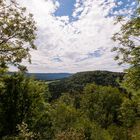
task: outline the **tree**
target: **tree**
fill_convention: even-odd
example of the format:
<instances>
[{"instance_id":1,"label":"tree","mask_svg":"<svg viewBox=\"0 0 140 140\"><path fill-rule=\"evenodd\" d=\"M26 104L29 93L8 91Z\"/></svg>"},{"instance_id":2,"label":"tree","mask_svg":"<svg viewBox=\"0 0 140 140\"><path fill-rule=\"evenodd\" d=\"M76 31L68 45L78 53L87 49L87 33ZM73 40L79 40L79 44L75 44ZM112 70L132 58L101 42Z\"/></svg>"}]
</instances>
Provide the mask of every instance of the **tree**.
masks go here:
<instances>
[{"instance_id":1,"label":"tree","mask_svg":"<svg viewBox=\"0 0 140 140\"><path fill-rule=\"evenodd\" d=\"M119 32L115 33L112 39L115 41L117 41L119 43L120 47L114 47L113 51L117 51L117 55L115 59L120 60L120 64L125 63L127 63L134 66L140 65L140 48L139 44L140 40L140 8L139 5L135 12L130 15L130 19L125 21L125 17L118 16L116 24L117 22L121 23L121 28ZM138 0L138 4L140 1Z\"/></svg>"},{"instance_id":2,"label":"tree","mask_svg":"<svg viewBox=\"0 0 140 140\"><path fill-rule=\"evenodd\" d=\"M84 134L85 138L85 140L112 140L112 138L106 130L106 129L101 128L96 122L92 121L90 121L87 117L86 115L85 117L83 116L79 118L77 123L76 123L74 128L78 131L82 132Z\"/></svg>"},{"instance_id":3,"label":"tree","mask_svg":"<svg viewBox=\"0 0 140 140\"><path fill-rule=\"evenodd\" d=\"M140 138L140 132L139 134L140 126L140 121L138 121L135 126L134 126L132 131L131 132L131 139L134 140L139 140Z\"/></svg>"},{"instance_id":4,"label":"tree","mask_svg":"<svg viewBox=\"0 0 140 140\"><path fill-rule=\"evenodd\" d=\"M118 118L118 111L122 103L122 96L123 96L117 88L107 87L99 86L92 84L90 84L85 87L85 95L84 95L82 100L81 103L82 110L87 116L91 121L95 121L104 128L107 128L110 124L114 123L115 124L119 123Z\"/></svg>"},{"instance_id":5,"label":"tree","mask_svg":"<svg viewBox=\"0 0 140 140\"><path fill-rule=\"evenodd\" d=\"M124 100L119 110L120 110L120 112L119 119L120 119L122 123L125 128L128 128L134 125L136 120L136 118L135 105L132 100L126 99L124 99Z\"/></svg>"},{"instance_id":6,"label":"tree","mask_svg":"<svg viewBox=\"0 0 140 140\"><path fill-rule=\"evenodd\" d=\"M80 131L72 129L62 132L58 133L56 136L55 140L85 140L84 132L82 130Z\"/></svg>"},{"instance_id":7,"label":"tree","mask_svg":"<svg viewBox=\"0 0 140 140\"><path fill-rule=\"evenodd\" d=\"M24 122L28 124L29 128L33 130L36 123L44 114L46 109L45 100L44 100L46 88L44 84L42 82L34 81L34 80L30 78L26 78L23 74L16 74L14 75L5 77L4 81L4 85L5 85L0 95L0 139L2 136L18 134L17 133L17 128L15 127L23 122Z\"/></svg>"},{"instance_id":8,"label":"tree","mask_svg":"<svg viewBox=\"0 0 140 140\"><path fill-rule=\"evenodd\" d=\"M19 131L17 136L6 136L1 139L3 140L39 140L39 136L36 134L32 132L28 129L28 125L26 123L22 122L22 123L17 125L17 130Z\"/></svg>"},{"instance_id":9,"label":"tree","mask_svg":"<svg viewBox=\"0 0 140 140\"><path fill-rule=\"evenodd\" d=\"M33 16L32 14L28 14L27 16L26 8L22 7L20 7L18 3L16 1L12 0L11 0L8 2L5 0L0 0L0 70L5 68L11 65L17 66L18 68L24 70L25 68L20 65L23 59L28 59L29 63L30 61L30 57L31 57L29 53L30 49L36 49L36 46L34 45L34 41L36 37L35 31L36 29L35 25L35 21L33 20Z\"/></svg>"},{"instance_id":10,"label":"tree","mask_svg":"<svg viewBox=\"0 0 140 140\"><path fill-rule=\"evenodd\" d=\"M113 51L116 51L117 53L117 57L116 55L115 60L119 60L119 64L127 63L130 67L126 72L126 74L124 78L123 85L128 91L132 91L132 92L136 91L136 92L140 90L140 52L140 8L139 3L140 5L140 0L137 0L138 4L137 8L136 8L135 12L130 15L130 18L126 20L125 19L124 17L118 17L117 24L118 22L122 24L121 28L119 32L115 33L112 39L117 42L119 43L119 47L114 47Z\"/></svg>"},{"instance_id":11,"label":"tree","mask_svg":"<svg viewBox=\"0 0 140 140\"><path fill-rule=\"evenodd\" d=\"M113 124L109 126L108 129L107 129L113 140L128 140L128 136L126 132L126 129L124 127L120 126L118 126Z\"/></svg>"},{"instance_id":12,"label":"tree","mask_svg":"<svg viewBox=\"0 0 140 140\"><path fill-rule=\"evenodd\" d=\"M53 122L54 130L57 131L55 132L64 131L72 127L73 127L73 126L80 116L79 112L72 106L70 105L66 105L65 103L61 102L55 102L57 103L53 104L53 110L51 112L51 117Z\"/></svg>"},{"instance_id":13,"label":"tree","mask_svg":"<svg viewBox=\"0 0 140 140\"><path fill-rule=\"evenodd\" d=\"M118 17L117 22L121 23L122 26L121 27L120 31L115 34L114 35L112 39L117 42L119 43L119 47L114 47L113 51L116 51L117 53L117 57L116 55L115 60L119 60L119 64L128 64L129 67L128 68L125 72L126 72L123 80L121 84L128 92L129 94L129 99L124 99L124 100L119 110L120 114L119 118L123 125L126 130L126 135L128 140L128 136L131 135L132 132L130 132L129 128L133 126L137 125L137 120L139 120L139 114L140 106L139 108L140 96L140 4L140 0L137 0L138 4L134 13L131 14L129 19L124 17ZM139 138L139 136L137 132L136 131L136 135L131 139Z\"/></svg>"}]
</instances>

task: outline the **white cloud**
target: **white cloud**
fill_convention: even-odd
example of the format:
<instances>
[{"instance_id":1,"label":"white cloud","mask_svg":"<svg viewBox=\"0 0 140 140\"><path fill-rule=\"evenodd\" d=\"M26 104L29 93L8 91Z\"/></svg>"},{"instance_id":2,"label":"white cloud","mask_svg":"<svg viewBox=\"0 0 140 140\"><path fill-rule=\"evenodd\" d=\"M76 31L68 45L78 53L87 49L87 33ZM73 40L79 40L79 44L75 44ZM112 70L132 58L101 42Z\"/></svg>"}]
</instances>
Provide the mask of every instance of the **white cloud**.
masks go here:
<instances>
[{"instance_id":1,"label":"white cloud","mask_svg":"<svg viewBox=\"0 0 140 140\"><path fill-rule=\"evenodd\" d=\"M106 17L109 13L116 5L114 0L108 0L108 2L105 0L78 0L74 7L76 8L73 13L73 16L78 18L78 20L69 23L69 16L55 17L53 14L60 5L59 3L52 0L18 0L22 5L26 6L29 11L34 14L34 17L37 23L38 29L38 38L36 42L38 49L37 51L32 51L32 65L27 64L30 72L72 72L93 70L97 69L104 70L120 71L122 70L113 59L114 55L110 50L115 45L111 39L113 33L117 31L120 27L118 26L120 25L114 26L114 21L113 17ZM88 59L88 54L95 51L101 49L103 54L99 57L89 57ZM59 62L53 61L55 57L56 58L60 58L62 60ZM82 61L76 61L80 59Z\"/></svg>"}]
</instances>

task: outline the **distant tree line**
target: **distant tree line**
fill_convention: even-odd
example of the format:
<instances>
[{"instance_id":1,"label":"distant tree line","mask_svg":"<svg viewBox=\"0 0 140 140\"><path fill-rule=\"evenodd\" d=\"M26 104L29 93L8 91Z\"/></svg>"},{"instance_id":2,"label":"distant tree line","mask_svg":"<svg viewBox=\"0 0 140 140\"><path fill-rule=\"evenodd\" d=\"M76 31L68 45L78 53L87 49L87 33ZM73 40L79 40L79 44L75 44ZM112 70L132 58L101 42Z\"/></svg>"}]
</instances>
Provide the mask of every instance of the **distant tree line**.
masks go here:
<instances>
[{"instance_id":1,"label":"distant tree line","mask_svg":"<svg viewBox=\"0 0 140 140\"><path fill-rule=\"evenodd\" d=\"M119 86L119 81L122 81L124 74L124 73L104 71L91 71L87 72L80 72L73 75L68 78L63 79L55 82L55 81L48 84L49 89L51 93L52 99L55 99L59 97L63 93L71 93L76 92L74 93L82 92L85 86L89 83L94 83L98 85L107 86L117 87L121 89L120 84Z\"/></svg>"}]
</instances>

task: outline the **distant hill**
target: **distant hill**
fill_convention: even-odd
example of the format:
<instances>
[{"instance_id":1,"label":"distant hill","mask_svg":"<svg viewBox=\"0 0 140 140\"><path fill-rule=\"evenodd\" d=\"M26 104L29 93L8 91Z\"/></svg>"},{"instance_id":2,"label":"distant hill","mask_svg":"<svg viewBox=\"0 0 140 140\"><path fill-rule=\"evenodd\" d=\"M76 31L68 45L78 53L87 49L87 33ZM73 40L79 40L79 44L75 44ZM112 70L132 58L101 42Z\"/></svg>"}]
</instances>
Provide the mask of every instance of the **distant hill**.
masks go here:
<instances>
[{"instance_id":1,"label":"distant hill","mask_svg":"<svg viewBox=\"0 0 140 140\"><path fill-rule=\"evenodd\" d=\"M53 80L57 80L70 77L71 76L73 75L69 73L26 73L26 77L27 76L33 77L38 80L48 81ZM11 74L13 74L13 72L8 72Z\"/></svg>"},{"instance_id":2,"label":"distant hill","mask_svg":"<svg viewBox=\"0 0 140 140\"><path fill-rule=\"evenodd\" d=\"M117 80L118 79L122 80L124 75L124 73L117 72L101 71L89 71L85 72L79 72L69 77L56 82L53 82L49 84L49 89L52 94L52 98L54 99L59 97L62 94L60 93L64 93L68 92L70 93L77 92L81 92L86 84L90 83L94 83L98 85L109 86L115 87L119 87Z\"/></svg>"},{"instance_id":3,"label":"distant hill","mask_svg":"<svg viewBox=\"0 0 140 140\"><path fill-rule=\"evenodd\" d=\"M27 73L28 76L34 76L36 79L41 80L57 80L70 77L71 76L73 75L69 73Z\"/></svg>"}]
</instances>

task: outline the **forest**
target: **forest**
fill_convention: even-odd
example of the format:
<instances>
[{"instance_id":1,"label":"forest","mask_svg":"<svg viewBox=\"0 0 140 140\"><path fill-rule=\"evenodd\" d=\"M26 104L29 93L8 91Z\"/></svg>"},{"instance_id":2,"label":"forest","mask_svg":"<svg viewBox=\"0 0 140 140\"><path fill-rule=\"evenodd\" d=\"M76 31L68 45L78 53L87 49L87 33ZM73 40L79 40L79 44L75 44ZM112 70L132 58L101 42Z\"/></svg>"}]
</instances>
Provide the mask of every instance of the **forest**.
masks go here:
<instances>
[{"instance_id":1,"label":"forest","mask_svg":"<svg viewBox=\"0 0 140 140\"><path fill-rule=\"evenodd\" d=\"M113 22L116 24L123 22L120 31L112 36L112 40L115 42L119 42L120 46L118 47L114 47L112 51L116 52L116 56L114 59L120 64L126 64L128 65L127 69L123 72L95 71L80 72L72 75L70 77L55 81L49 82L42 80L38 80L32 77L26 76L27 68L21 63L25 59L31 62L30 50L38 49L34 42L36 38L36 24L32 14L26 15L26 8L20 6L15 1L11 1L8 5L5 0L0 0L0 139L3 140L140 140L140 44L140 6L136 7L134 14L131 15L129 19L125 19L125 17L120 16ZM12 74L8 74L11 65L17 68L19 71ZM137 39L139 43L135 43Z\"/></svg>"}]
</instances>

